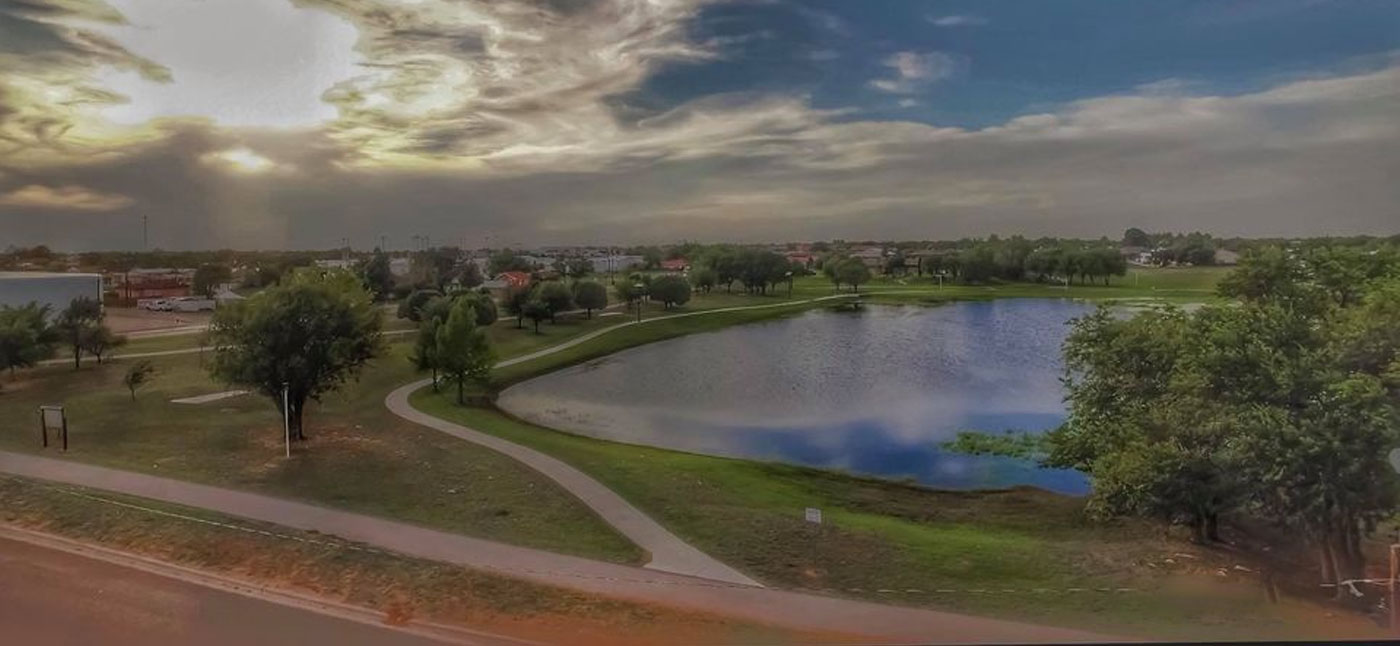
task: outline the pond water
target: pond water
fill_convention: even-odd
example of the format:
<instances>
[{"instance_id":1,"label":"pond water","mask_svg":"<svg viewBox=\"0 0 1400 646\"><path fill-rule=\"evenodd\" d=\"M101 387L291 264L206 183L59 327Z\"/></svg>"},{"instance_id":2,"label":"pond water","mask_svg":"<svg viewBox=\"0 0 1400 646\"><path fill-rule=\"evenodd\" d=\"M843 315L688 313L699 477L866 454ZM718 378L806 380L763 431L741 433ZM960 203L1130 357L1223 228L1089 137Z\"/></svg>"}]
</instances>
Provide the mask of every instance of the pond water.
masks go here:
<instances>
[{"instance_id":1,"label":"pond water","mask_svg":"<svg viewBox=\"0 0 1400 646\"><path fill-rule=\"evenodd\" d=\"M815 310L790 318L723 329L636 347L518 384L502 392L498 405L516 416L543 425L600 438L719 455L781 461L888 477L910 477L930 485L949 488L996 488L1023 484L1071 494L1087 493L1087 480L1079 472L1039 468L1022 460L949 454L938 447L961 430L1049 430L1065 419L1059 348L1068 332L1067 321L1091 310L1091 306L1067 300L1017 299L917 307L871 306L857 312Z\"/></svg>"}]
</instances>

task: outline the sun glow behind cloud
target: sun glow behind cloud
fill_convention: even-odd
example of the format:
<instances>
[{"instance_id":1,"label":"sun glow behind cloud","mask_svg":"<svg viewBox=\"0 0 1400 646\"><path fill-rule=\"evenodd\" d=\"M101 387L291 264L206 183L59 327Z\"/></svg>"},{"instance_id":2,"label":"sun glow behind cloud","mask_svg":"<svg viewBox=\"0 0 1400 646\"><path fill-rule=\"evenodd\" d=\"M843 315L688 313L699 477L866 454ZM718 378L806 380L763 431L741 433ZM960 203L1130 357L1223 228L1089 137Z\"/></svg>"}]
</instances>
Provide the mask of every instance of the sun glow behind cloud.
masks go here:
<instances>
[{"instance_id":1,"label":"sun glow behind cloud","mask_svg":"<svg viewBox=\"0 0 1400 646\"><path fill-rule=\"evenodd\" d=\"M197 2L138 0L112 0L111 4L127 18L126 23L92 25L92 29L142 57L163 63L171 72L168 83L147 79L131 70L104 68L98 74L98 84L128 98L126 102L105 107L100 114L117 123L135 125L160 117L203 117L227 127L310 127L338 117L335 107L321 99L332 86L359 73L359 56L352 50L359 35L352 23L324 10L300 7L286 0L204 0Z\"/></svg>"}]
</instances>

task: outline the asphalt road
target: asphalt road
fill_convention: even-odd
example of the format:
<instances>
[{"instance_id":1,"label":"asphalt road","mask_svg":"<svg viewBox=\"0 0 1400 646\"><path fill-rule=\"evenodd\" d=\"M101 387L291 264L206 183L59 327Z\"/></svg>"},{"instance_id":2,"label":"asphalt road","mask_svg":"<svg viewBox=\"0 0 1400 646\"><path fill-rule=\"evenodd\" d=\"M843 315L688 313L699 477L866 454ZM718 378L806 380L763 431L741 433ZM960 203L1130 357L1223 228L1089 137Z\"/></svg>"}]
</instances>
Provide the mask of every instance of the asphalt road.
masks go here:
<instances>
[{"instance_id":1,"label":"asphalt road","mask_svg":"<svg viewBox=\"0 0 1400 646\"><path fill-rule=\"evenodd\" d=\"M46 547L0 538L0 642L33 646L81 644L102 644L115 646L195 644L212 646L257 644L261 646L317 644L403 646L442 645L440 641L216 589Z\"/></svg>"}]
</instances>

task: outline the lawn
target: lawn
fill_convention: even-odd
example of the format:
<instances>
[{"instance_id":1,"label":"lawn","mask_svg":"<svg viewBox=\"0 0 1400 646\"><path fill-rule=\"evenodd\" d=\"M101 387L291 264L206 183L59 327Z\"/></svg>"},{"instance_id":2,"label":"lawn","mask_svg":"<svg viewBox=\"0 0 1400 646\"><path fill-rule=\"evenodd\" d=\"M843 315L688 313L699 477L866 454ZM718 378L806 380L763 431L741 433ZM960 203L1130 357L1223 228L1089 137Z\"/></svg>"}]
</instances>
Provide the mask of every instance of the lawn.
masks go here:
<instances>
[{"instance_id":1,"label":"lawn","mask_svg":"<svg viewBox=\"0 0 1400 646\"><path fill-rule=\"evenodd\" d=\"M1028 488L1003 491L951 492L803 467L714 457L592 439L530 425L488 408L458 407L449 398L423 390L411 399L420 410L541 450L588 472L703 550L771 585L1057 624L1119 634L1175 639L1292 638L1366 634L1367 626L1348 619L1324 619L1325 608L1296 600L1270 606L1255 576L1234 570L1231 555L1199 549L1146 523L1095 524L1084 519L1082 500ZM822 525L804 522L807 506L824 510ZM1133 588L1133 592L1097 592L1098 588Z\"/></svg>"},{"instance_id":2,"label":"lawn","mask_svg":"<svg viewBox=\"0 0 1400 646\"><path fill-rule=\"evenodd\" d=\"M257 584L328 598L383 612L385 622L426 621L465 625L530 640L644 644L683 640L692 643L811 643L822 638L708 615L602 598L432 561L352 549L351 545L320 535L149 500L65 486L61 487L0 475L1 522L119 549ZM105 501L141 508L118 506Z\"/></svg>"},{"instance_id":3,"label":"lawn","mask_svg":"<svg viewBox=\"0 0 1400 646\"><path fill-rule=\"evenodd\" d=\"M61 457L171 477L268 493L436 527L480 537L625 563L639 562L641 552L548 479L506 457L404 421L388 412L381 402L389 390L416 377L405 357L406 343L395 343L361 377L307 412L309 442L295 448L291 461L283 458L281 421L270 401L258 396L243 396L201 405L173 404L170 399L228 390L207 376L198 353L152 358L159 372L134 403L119 382L127 363L87 364L75 373L70 366L51 366L30 371L17 381L5 380L0 397L0 449L40 453L34 412L39 404L64 403L70 419L70 451Z\"/></svg>"}]
</instances>

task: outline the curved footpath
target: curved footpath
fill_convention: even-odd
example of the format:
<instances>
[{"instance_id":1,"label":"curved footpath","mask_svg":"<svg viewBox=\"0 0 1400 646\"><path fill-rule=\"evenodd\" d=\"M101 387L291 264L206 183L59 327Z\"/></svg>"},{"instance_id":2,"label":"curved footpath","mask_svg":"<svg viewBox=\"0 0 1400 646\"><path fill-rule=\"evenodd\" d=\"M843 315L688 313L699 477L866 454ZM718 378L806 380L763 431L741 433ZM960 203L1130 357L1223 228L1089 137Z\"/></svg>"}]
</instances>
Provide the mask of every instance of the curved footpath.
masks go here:
<instances>
[{"instance_id":1,"label":"curved footpath","mask_svg":"<svg viewBox=\"0 0 1400 646\"><path fill-rule=\"evenodd\" d=\"M411 406L408 399L412 393L431 384L431 379L424 379L399 387L386 397L385 404L391 412L404 419L491 449L509 456L550 478L576 497L609 524L650 555L646 568L740 585L761 586L758 582L688 544L601 483L566 463L534 449L424 413ZM574 347L620 329L657 321L719 313L801 305L853 296L844 294L804 300L749 306L739 306L675 314L637 321L632 320L588 333L553 346L498 362L495 367L499 368L523 363Z\"/></svg>"},{"instance_id":2,"label":"curved footpath","mask_svg":"<svg viewBox=\"0 0 1400 646\"><path fill-rule=\"evenodd\" d=\"M0 472L137 496L328 535L402 555L445 562L588 593L705 612L780 626L923 643L1091 642L1113 639L1088 632L742 585L729 584L504 544L279 498L73 462L0 451ZM137 505L98 498L104 502L144 510ZM170 522L211 522L203 519L175 518ZM263 531L229 525L229 530Z\"/></svg>"}]
</instances>

